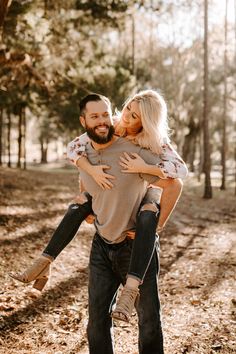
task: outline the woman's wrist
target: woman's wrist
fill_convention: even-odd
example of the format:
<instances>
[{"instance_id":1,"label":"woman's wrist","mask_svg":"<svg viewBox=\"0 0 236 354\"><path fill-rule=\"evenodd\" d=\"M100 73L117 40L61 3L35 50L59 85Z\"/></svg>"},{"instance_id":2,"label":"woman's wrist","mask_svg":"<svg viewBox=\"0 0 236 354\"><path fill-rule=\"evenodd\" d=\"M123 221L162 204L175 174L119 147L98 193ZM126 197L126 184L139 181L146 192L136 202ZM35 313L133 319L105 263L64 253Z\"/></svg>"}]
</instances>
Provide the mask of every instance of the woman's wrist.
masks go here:
<instances>
[{"instance_id":1,"label":"woman's wrist","mask_svg":"<svg viewBox=\"0 0 236 354\"><path fill-rule=\"evenodd\" d=\"M149 165L145 163L144 164L140 166L138 174L139 173L149 174L150 170Z\"/></svg>"},{"instance_id":2,"label":"woman's wrist","mask_svg":"<svg viewBox=\"0 0 236 354\"><path fill-rule=\"evenodd\" d=\"M94 166L89 164L86 166L86 168L85 172L86 172L91 176L93 176L94 168L93 170Z\"/></svg>"},{"instance_id":3,"label":"woman's wrist","mask_svg":"<svg viewBox=\"0 0 236 354\"><path fill-rule=\"evenodd\" d=\"M166 179L166 175L164 173L161 169L161 168L156 165L150 165L146 164L144 167L144 172L142 173L144 173L156 176L162 179Z\"/></svg>"}]
</instances>

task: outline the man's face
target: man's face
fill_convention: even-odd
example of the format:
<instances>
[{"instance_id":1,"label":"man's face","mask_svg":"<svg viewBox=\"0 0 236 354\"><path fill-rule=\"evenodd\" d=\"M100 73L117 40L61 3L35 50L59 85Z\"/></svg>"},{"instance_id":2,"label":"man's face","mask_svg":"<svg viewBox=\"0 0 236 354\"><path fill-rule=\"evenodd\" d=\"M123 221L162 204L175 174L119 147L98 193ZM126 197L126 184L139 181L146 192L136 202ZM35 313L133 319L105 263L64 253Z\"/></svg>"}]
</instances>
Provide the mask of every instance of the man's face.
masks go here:
<instances>
[{"instance_id":1,"label":"man's face","mask_svg":"<svg viewBox=\"0 0 236 354\"><path fill-rule=\"evenodd\" d=\"M91 101L86 104L85 112L84 116L80 116L81 123L85 129L90 139L99 144L105 144L110 141L114 133L114 128L112 118L111 110L109 105L105 101L101 100L102 101Z\"/></svg>"}]
</instances>

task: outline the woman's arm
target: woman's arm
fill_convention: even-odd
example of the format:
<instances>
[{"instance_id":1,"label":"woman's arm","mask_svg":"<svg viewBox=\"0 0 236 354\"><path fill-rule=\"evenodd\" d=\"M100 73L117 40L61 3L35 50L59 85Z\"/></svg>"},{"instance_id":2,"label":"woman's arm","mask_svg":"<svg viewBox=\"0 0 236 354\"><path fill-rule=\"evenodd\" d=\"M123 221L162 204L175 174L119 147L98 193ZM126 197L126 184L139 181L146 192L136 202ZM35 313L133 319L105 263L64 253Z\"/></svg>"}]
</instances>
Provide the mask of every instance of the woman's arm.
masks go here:
<instances>
[{"instance_id":1,"label":"woman's arm","mask_svg":"<svg viewBox=\"0 0 236 354\"><path fill-rule=\"evenodd\" d=\"M76 165L77 161L78 160L83 156L87 156L85 151L86 145L86 144L90 142L90 140L86 132L68 143L67 148L67 156L70 161L75 165Z\"/></svg>"},{"instance_id":2,"label":"woman's arm","mask_svg":"<svg viewBox=\"0 0 236 354\"><path fill-rule=\"evenodd\" d=\"M86 144L90 142L90 140L86 133L76 138L67 145L67 157L75 166L80 168L89 174L102 189L112 189L113 185L110 180L116 178L111 175L104 172L105 169L109 169L110 167L106 165L91 165L87 158L86 152L85 150Z\"/></svg>"},{"instance_id":3,"label":"woman's arm","mask_svg":"<svg viewBox=\"0 0 236 354\"><path fill-rule=\"evenodd\" d=\"M121 172L132 173L144 173L152 175L157 176L162 179L171 178L186 178L188 171L187 166L178 154L169 143L162 146L162 152L159 156L161 161L155 165L151 165L146 163L139 155L135 153L131 154L131 156L126 153L120 157L120 165L125 169Z\"/></svg>"},{"instance_id":4,"label":"woman's arm","mask_svg":"<svg viewBox=\"0 0 236 354\"><path fill-rule=\"evenodd\" d=\"M120 162L119 164L124 168L121 172L128 173L144 173L156 176L162 179L166 179L167 177L166 175L158 165L150 165L145 162L137 153L132 153L132 158L128 153L124 152L124 156L120 156Z\"/></svg>"},{"instance_id":5,"label":"woman's arm","mask_svg":"<svg viewBox=\"0 0 236 354\"><path fill-rule=\"evenodd\" d=\"M171 144L167 143L162 146L162 153L160 156L161 160L162 160L159 166L166 175L170 178L180 178L182 179L186 177L188 173L188 171L187 167L185 163L180 156L175 150Z\"/></svg>"}]
</instances>

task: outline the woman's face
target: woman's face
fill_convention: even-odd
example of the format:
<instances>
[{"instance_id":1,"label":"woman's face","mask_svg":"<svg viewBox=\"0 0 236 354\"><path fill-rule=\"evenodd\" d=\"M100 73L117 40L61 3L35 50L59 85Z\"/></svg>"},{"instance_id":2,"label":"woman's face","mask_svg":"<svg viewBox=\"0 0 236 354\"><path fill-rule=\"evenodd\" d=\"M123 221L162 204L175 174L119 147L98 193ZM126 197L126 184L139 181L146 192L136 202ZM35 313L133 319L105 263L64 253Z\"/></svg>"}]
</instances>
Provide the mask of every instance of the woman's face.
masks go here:
<instances>
[{"instance_id":1,"label":"woman's face","mask_svg":"<svg viewBox=\"0 0 236 354\"><path fill-rule=\"evenodd\" d=\"M141 115L138 102L136 101L132 101L129 103L123 108L121 116L120 125L123 127L127 129L127 133L130 134L134 134L138 133L141 129L142 128Z\"/></svg>"}]
</instances>

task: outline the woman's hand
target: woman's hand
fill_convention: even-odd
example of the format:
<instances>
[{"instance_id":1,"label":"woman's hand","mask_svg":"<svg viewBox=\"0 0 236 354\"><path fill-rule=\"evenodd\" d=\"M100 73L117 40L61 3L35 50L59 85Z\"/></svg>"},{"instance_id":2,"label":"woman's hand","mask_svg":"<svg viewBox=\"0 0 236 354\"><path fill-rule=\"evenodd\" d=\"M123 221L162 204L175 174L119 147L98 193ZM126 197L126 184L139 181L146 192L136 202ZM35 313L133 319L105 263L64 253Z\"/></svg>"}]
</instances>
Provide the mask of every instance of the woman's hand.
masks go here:
<instances>
[{"instance_id":1,"label":"woman's hand","mask_svg":"<svg viewBox=\"0 0 236 354\"><path fill-rule=\"evenodd\" d=\"M119 164L123 167L122 172L129 173L145 173L145 169L147 166L146 162L136 153L131 153L130 155L125 152L124 151L124 156L120 156L120 160ZM129 156L132 155L132 157Z\"/></svg>"},{"instance_id":2,"label":"woman's hand","mask_svg":"<svg viewBox=\"0 0 236 354\"><path fill-rule=\"evenodd\" d=\"M98 185L104 190L107 189L111 189L113 186L112 182L110 180L115 179L115 177L114 176L104 172L104 170L109 169L110 169L110 166L106 165L93 165L95 166L91 166L90 173L89 173L93 178Z\"/></svg>"}]
</instances>

